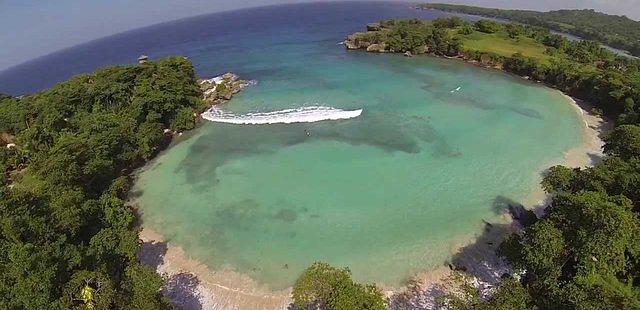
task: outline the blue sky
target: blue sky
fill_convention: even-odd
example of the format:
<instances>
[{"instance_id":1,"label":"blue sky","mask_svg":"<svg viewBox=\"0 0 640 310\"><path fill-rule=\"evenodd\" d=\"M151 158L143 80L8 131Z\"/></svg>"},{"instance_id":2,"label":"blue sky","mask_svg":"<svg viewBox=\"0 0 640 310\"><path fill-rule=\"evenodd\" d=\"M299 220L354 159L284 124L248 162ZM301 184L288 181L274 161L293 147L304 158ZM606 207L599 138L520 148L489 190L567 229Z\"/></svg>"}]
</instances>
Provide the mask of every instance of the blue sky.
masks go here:
<instances>
[{"instance_id":1,"label":"blue sky","mask_svg":"<svg viewBox=\"0 0 640 310\"><path fill-rule=\"evenodd\" d=\"M166 21L197 15L246 7L284 3L309 2L313 0L296 1L292 0L77 0L0 0L0 70L55 51L67 47L120 32ZM462 3L497 7L520 8L543 10L566 8L591 8L616 14L625 14L635 19L640 19L640 7L635 0L451 0L443 2Z\"/></svg>"}]
</instances>

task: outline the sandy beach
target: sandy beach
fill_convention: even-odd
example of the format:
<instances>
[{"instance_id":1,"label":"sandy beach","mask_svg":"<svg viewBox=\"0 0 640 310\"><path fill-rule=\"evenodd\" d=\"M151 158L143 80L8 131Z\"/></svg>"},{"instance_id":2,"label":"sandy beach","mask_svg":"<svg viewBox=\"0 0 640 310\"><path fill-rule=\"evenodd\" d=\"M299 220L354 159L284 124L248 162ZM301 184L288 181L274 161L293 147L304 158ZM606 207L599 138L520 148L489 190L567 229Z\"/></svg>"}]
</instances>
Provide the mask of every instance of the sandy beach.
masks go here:
<instances>
[{"instance_id":1,"label":"sandy beach","mask_svg":"<svg viewBox=\"0 0 640 310\"><path fill-rule=\"evenodd\" d=\"M490 292L493 286L499 282L502 275L512 271L507 263L495 255L495 250L506 234L523 229L506 214L500 218L500 222L487 225L484 231L478 235L476 239L460 245L451 262L452 266L464 269L468 275L473 276L473 285L480 290L483 295ZM573 107L583 122L582 130L583 134L583 143L567 151L562 159L544 165L539 171L543 171L554 165L561 165L577 168L582 168L592 166L599 162L604 156L602 148L604 144L602 136L613 129L613 123L601 116L593 112L593 106L585 101L562 94ZM444 267L416 275L411 284L399 291L385 291L391 302L390 309L436 309L436 298L444 293L442 285L452 273L451 267ZM541 187L537 186L531 193L520 202L528 209L534 209L539 216L550 202L548 196Z\"/></svg>"},{"instance_id":2,"label":"sandy beach","mask_svg":"<svg viewBox=\"0 0 640 310\"><path fill-rule=\"evenodd\" d=\"M254 281L247 276L228 270L213 271L205 265L191 258L178 246L167 243L161 235L146 226L140 233L142 244L139 255L142 262L156 269L158 273L168 277L168 282L163 293L172 300L172 303L180 309L190 310L195 309L286 309L290 303L290 290L273 292L261 287Z\"/></svg>"},{"instance_id":3,"label":"sandy beach","mask_svg":"<svg viewBox=\"0 0 640 310\"><path fill-rule=\"evenodd\" d=\"M260 286L249 277L230 270L213 271L198 261L192 259L179 247L165 241L164 237L145 226L139 236L143 242L140 252L140 260L168 278L168 283L164 290L164 294L171 299L174 305L181 309L287 309L290 303L291 289L274 292ZM501 275L510 271L508 266L494 254L495 249L506 233L521 229L505 215L498 223L489 224L473 241L461 243L456 254L452 260L451 266L464 269L474 278L475 285L485 291L489 291L493 285L499 281ZM541 171L551 166L560 164L572 167L584 167L593 165L603 156L601 135L612 127L611 123L592 113L592 107L588 104L565 95L583 121L583 135L584 143L577 147L567 151L563 159L541 167ZM451 267L444 266L441 268L418 274L410 281L408 286L400 290L389 287L382 288L390 300L390 309L434 309L435 297L442 294L442 284L451 273ZM543 209L547 202L547 195L539 187L523 200L523 205L529 208Z\"/></svg>"}]
</instances>

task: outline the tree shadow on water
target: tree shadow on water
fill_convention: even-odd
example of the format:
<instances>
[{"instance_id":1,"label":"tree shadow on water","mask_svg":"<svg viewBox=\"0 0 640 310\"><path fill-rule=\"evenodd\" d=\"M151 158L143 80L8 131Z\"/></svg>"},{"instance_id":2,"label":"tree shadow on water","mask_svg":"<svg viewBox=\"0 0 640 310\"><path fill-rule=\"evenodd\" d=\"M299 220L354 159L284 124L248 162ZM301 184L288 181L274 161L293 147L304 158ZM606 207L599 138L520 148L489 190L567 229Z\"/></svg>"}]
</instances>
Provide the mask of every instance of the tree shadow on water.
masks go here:
<instances>
[{"instance_id":1,"label":"tree shadow on water","mask_svg":"<svg viewBox=\"0 0 640 310\"><path fill-rule=\"evenodd\" d=\"M492 223L484 221L485 225L483 231L474 242L462 247L452 258L450 268L463 271L470 275L474 276L479 280L486 283L493 284L499 282L505 273L509 273L511 270L508 265L497 253L498 248L507 236L513 233L516 233L533 224L538 220L535 209L539 212L543 212L544 204L539 206L535 206L533 211L526 208L520 203L514 200L504 196L498 196L493 200L492 209L496 215L508 214L513 221L510 223Z\"/></svg>"},{"instance_id":2,"label":"tree shadow on water","mask_svg":"<svg viewBox=\"0 0 640 310\"><path fill-rule=\"evenodd\" d=\"M189 273L179 273L170 277L162 290L163 295L169 299L172 305L178 309L189 310L199 310L203 309L198 290L198 285L200 284L200 280L194 275Z\"/></svg>"},{"instance_id":3,"label":"tree shadow on water","mask_svg":"<svg viewBox=\"0 0 640 310\"><path fill-rule=\"evenodd\" d=\"M166 283L162 289L162 294L171 301L169 302L178 309L189 310L199 310L203 309L198 290L198 285L201 283L195 275L188 273L179 273L169 277ZM139 254L140 262L156 270L164 264L164 257L167 253L168 247L166 242L148 241L150 242L144 242L140 245Z\"/></svg>"},{"instance_id":4,"label":"tree shadow on water","mask_svg":"<svg viewBox=\"0 0 640 310\"><path fill-rule=\"evenodd\" d=\"M492 223L485 221L484 229L473 242L460 248L447 265L452 271L461 271L476 278L477 288L485 291L499 282L505 274L512 272L509 266L497 253L498 247L508 235L519 231L525 226L535 222L536 218L533 211L525 209L523 205L505 196L498 196L493 200L492 209L496 215L509 214L513 220L511 223ZM410 280L403 291L395 294L389 298L389 309L394 310L414 309L418 310L437 309L444 309L438 303L438 298L447 294L447 285L443 283L438 283L426 285L421 285L417 280Z\"/></svg>"},{"instance_id":5,"label":"tree shadow on water","mask_svg":"<svg viewBox=\"0 0 640 310\"><path fill-rule=\"evenodd\" d=\"M446 287L442 284L435 284L425 288L416 281L409 281L404 291L395 294L389 298L388 305L388 309L393 310L405 310L409 309L414 310L423 310L444 309L438 305L437 300L438 298L447 294Z\"/></svg>"},{"instance_id":6,"label":"tree shadow on water","mask_svg":"<svg viewBox=\"0 0 640 310\"><path fill-rule=\"evenodd\" d=\"M509 268L505 261L497 255L496 251L501 243L507 235L516 231L516 227L511 224L494 224L486 223L483 233L479 235L475 241L461 248L452 258L450 266L451 269L463 271L485 283L497 283L505 273L509 272Z\"/></svg>"},{"instance_id":7,"label":"tree shadow on water","mask_svg":"<svg viewBox=\"0 0 640 310\"><path fill-rule=\"evenodd\" d=\"M150 242L144 242L140 245L139 254L139 258L142 263L153 268L155 270L164 263L164 256L166 253L168 248L166 242L148 241Z\"/></svg>"}]
</instances>

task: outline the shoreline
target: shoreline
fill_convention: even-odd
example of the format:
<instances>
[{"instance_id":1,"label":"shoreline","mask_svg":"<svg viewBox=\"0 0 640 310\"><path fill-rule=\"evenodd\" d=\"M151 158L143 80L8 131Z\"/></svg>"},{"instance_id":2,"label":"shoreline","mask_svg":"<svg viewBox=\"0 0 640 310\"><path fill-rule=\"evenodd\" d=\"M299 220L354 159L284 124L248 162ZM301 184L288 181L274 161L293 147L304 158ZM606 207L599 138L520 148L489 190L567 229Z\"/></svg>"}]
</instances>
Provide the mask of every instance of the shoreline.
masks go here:
<instances>
[{"instance_id":1,"label":"shoreline","mask_svg":"<svg viewBox=\"0 0 640 310\"><path fill-rule=\"evenodd\" d=\"M189 257L187 253L179 246L167 242L164 237L150 228L142 226L142 230L138 237L143 241L138 254L141 262L155 269L158 273L168 278L167 284L163 290L163 294L169 298L172 304L180 309L190 310L194 309L286 309L290 303L291 290L273 291L261 287L250 277L228 269L214 271L204 264Z\"/></svg>"},{"instance_id":2,"label":"shoreline","mask_svg":"<svg viewBox=\"0 0 640 310\"><path fill-rule=\"evenodd\" d=\"M417 305L428 308L436 304L437 298L445 293L443 285L452 274L454 268L463 270L471 279L472 283L480 292L480 296L486 297L500 280L503 274L512 272L510 266L495 254L495 248L503 239L505 234L519 231L523 228L506 213L498 217L498 222L485 225L485 231L475 235L473 239L460 243L449 267L445 266L429 271L421 272L413 276L407 285L400 290L394 290L384 291L394 304L389 305L391 309L406 309L402 307L408 305L413 306ZM602 148L604 144L602 136L613 129L613 122L602 116L592 112L593 105L552 88L563 96L575 111L582 123L582 143L566 151L561 159L555 160L545 164L538 170L542 172L555 165L562 165L573 168L583 168L595 165L604 155ZM550 197L539 184L519 202L526 208L534 211L539 216L550 205Z\"/></svg>"},{"instance_id":3,"label":"shoreline","mask_svg":"<svg viewBox=\"0 0 640 310\"><path fill-rule=\"evenodd\" d=\"M272 291L261 286L248 276L230 269L212 270L202 263L189 257L181 247L172 244L151 228L141 224L141 231L139 237L143 241L139 255L141 261L167 277L168 281L163 293L172 300L173 304L181 309L287 309L291 302L291 288L279 291ZM442 285L452 273L452 268L462 267L474 280L474 285L483 292L488 292L499 279L502 274L510 271L508 265L495 255L494 248L486 244L499 244L506 232L514 232L522 229L506 214L499 217L499 222L488 225L484 232L480 232L469 240L464 241L453 247L457 251L454 256L461 255L448 266L444 266L432 270L420 272L411 277L406 284L399 287L379 286L385 295L390 298L390 309L400 309L408 302L412 304L433 305L442 292ZM554 165L563 165L571 167L585 167L593 165L603 156L602 149L603 143L601 136L612 128L612 122L592 112L592 105L550 88L561 93L574 109L582 123L582 143L568 150L562 158L545 164L539 168L541 172ZM543 210L548 204L548 196L538 184L521 202L528 209ZM498 225L500 229L490 228ZM464 250L473 247L471 251Z\"/></svg>"}]
</instances>

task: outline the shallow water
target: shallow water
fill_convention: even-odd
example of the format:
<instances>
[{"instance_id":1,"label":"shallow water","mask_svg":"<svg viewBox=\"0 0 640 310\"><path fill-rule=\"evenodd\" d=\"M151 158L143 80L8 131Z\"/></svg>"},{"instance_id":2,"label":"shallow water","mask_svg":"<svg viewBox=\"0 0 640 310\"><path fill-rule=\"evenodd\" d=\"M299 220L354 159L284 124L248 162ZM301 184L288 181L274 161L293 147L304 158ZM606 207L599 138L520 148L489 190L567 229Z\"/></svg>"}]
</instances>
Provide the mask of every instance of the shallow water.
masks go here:
<instances>
[{"instance_id":1,"label":"shallow water","mask_svg":"<svg viewBox=\"0 0 640 310\"><path fill-rule=\"evenodd\" d=\"M347 110L364 109L359 117L343 120L293 124L247 125L207 123L192 137L172 148L140 176L137 186L145 223L158 230L189 253L214 268L230 266L273 288L288 287L306 266L317 260L350 267L357 279L396 285L413 273L441 266L461 243L481 232L483 219L496 219L495 199L502 196L517 200L524 198L537 184L543 165L563 157L563 152L581 142L580 122L574 110L559 93L505 75L456 62L424 57L405 58L398 56L346 52L337 46L330 53L290 62L299 77L289 79L281 75L268 76L220 108L238 115L251 112L267 112L318 104Z\"/></svg>"},{"instance_id":2,"label":"shallow water","mask_svg":"<svg viewBox=\"0 0 640 310\"><path fill-rule=\"evenodd\" d=\"M211 268L231 267L275 289L290 286L300 272L315 260L323 260L339 266L350 266L356 279L396 285L415 272L441 267L459 245L482 232L483 220L497 220L496 197L521 200L536 187L543 167L562 158L564 152L581 143L581 122L573 109L559 93L513 77L450 60L348 52L339 44L346 35L382 18L403 17L433 18L444 13L410 10L406 4L356 2L309 4L252 9L198 17L129 32L62 51L0 73L0 91L16 94L33 91L105 64L134 62L138 55L146 54L154 58L174 54L189 56L201 76L211 76L229 71L258 82L220 108L227 119L239 116L245 124L248 112L263 119L278 115L281 124L243 125L208 122L156 159L140 175L134 189L144 222ZM290 108L304 114L306 121L329 118L306 112L331 113L338 111L363 111L340 120L284 124L301 115L279 112Z\"/></svg>"}]
</instances>

